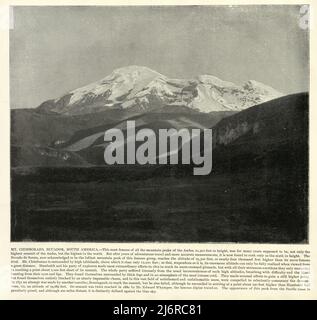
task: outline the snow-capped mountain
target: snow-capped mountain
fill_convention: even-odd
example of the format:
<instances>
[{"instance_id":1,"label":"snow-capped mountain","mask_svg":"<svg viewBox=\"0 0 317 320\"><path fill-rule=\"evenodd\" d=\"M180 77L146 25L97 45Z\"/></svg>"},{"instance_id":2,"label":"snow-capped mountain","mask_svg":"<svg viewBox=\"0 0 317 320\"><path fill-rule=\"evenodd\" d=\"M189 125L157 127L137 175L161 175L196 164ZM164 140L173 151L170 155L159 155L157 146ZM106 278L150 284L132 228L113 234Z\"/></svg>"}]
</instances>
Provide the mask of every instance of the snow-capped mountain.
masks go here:
<instances>
[{"instance_id":1,"label":"snow-capped mountain","mask_svg":"<svg viewBox=\"0 0 317 320\"><path fill-rule=\"evenodd\" d=\"M147 111L167 105L180 106L185 106L206 113L216 111L239 111L250 107L276 98L283 95L274 89L257 81L251 80L241 85L237 85L231 82L224 81L212 75L201 75L191 79L171 79L161 74L146 67L138 66L129 66L114 70L111 74L100 80L83 87L73 90L54 100L47 100L38 107L42 111L51 112L69 115L90 113L110 109L126 109L130 108L134 110Z\"/></svg>"}]
</instances>

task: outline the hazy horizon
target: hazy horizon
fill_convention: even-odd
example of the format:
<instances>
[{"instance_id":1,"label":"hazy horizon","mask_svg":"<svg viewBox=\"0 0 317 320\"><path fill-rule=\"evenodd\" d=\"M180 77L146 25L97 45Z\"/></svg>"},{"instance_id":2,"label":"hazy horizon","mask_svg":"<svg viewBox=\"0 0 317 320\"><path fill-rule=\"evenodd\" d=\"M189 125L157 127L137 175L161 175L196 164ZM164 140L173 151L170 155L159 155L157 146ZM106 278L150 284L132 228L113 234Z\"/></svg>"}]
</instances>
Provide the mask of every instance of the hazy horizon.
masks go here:
<instances>
[{"instance_id":1,"label":"hazy horizon","mask_svg":"<svg viewBox=\"0 0 317 320\"><path fill-rule=\"evenodd\" d=\"M14 7L14 29L10 31L10 86L11 108L34 108L46 100L58 97L69 91L98 80L109 74L115 69L130 65L146 66L171 78L191 78L203 74L210 74L225 80L240 84L252 78L286 94L309 91L309 44L308 31L300 29L298 25L299 6L287 6L191 6L105 7Z\"/></svg>"}]
</instances>

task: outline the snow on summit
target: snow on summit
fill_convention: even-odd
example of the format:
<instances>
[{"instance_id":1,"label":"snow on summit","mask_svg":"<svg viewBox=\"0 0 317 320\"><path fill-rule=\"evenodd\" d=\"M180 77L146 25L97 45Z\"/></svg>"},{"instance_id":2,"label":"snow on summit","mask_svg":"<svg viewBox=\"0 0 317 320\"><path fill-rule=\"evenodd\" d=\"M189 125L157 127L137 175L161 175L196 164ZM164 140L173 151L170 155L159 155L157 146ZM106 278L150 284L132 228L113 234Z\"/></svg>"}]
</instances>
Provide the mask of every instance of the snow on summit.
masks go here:
<instances>
[{"instance_id":1,"label":"snow on summit","mask_svg":"<svg viewBox=\"0 0 317 320\"><path fill-rule=\"evenodd\" d=\"M84 98L86 94L99 95L103 94L109 90L112 90L108 100L113 100L134 89L134 91L145 86L148 82L159 76L160 74L148 68L144 67L132 66L128 66L128 67L116 69L109 75L102 79L98 81L83 87L74 90L70 92L72 95L69 103L73 104L79 101Z\"/></svg>"},{"instance_id":2,"label":"snow on summit","mask_svg":"<svg viewBox=\"0 0 317 320\"><path fill-rule=\"evenodd\" d=\"M105 110L111 108L119 108L123 109L136 108L143 111L152 110L158 107L167 105L184 106L206 113L216 111L239 111L260 103L282 96L281 93L270 87L254 80L250 80L241 85L237 85L231 82L222 80L212 75L200 75L192 79L171 79L147 67L134 65L116 69L109 75L100 80L71 91L65 95L57 99L44 102L40 108L54 112L66 114L79 114L95 112Z\"/></svg>"}]
</instances>

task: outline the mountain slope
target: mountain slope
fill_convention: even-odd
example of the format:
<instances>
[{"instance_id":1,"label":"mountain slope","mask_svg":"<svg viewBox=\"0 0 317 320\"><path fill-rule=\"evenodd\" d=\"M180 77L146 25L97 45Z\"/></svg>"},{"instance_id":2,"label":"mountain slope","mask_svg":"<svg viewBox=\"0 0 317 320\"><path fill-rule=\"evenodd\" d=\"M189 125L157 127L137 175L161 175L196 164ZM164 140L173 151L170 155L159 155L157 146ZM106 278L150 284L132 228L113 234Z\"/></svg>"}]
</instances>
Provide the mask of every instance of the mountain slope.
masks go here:
<instances>
[{"instance_id":1,"label":"mountain slope","mask_svg":"<svg viewBox=\"0 0 317 320\"><path fill-rule=\"evenodd\" d=\"M105 165L103 156L105 148L109 143L104 141L104 134L106 130L114 128L122 130L125 136L125 144L127 143L126 130L126 120L135 121L136 131L144 128L153 130L158 138L159 129L171 129L173 128L179 130L183 128L193 129L194 128L198 128L202 129L207 128L215 124L225 117L233 113L234 112L215 112L207 114L203 114L198 112L194 112L190 113L186 112L170 113L166 112L162 113L157 113L149 112L144 114L135 116L128 119L107 125L98 126L78 131L66 142L58 146L58 149L65 152L75 152L80 155L84 159L91 164L100 165ZM157 153L159 154L158 145L157 143ZM140 145L142 143L136 143L136 146Z\"/></svg>"},{"instance_id":2,"label":"mountain slope","mask_svg":"<svg viewBox=\"0 0 317 320\"><path fill-rule=\"evenodd\" d=\"M111 74L100 80L69 92L62 96L56 99L45 101L38 107L38 111L48 113L56 113L70 115L90 113L113 109L118 109L139 111L154 110L166 105L172 105L177 106L184 105L191 108L205 113L217 111L239 111L249 107L281 96L282 94L270 87L253 80L248 81L240 86L231 82L227 82L210 75L202 75L192 79L171 79L146 67L136 66L129 66L114 70Z\"/></svg>"},{"instance_id":3,"label":"mountain slope","mask_svg":"<svg viewBox=\"0 0 317 320\"><path fill-rule=\"evenodd\" d=\"M216 170L219 165L224 167L226 165L236 169L245 168L250 165L275 166L295 166L302 167L308 160L308 94L303 93L280 98L251 108L222 120L213 129L214 166Z\"/></svg>"},{"instance_id":4,"label":"mountain slope","mask_svg":"<svg viewBox=\"0 0 317 320\"><path fill-rule=\"evenodd\" d=\"M120 121L131 116L131 112L127 112L124 110L107 110L102 112L79 115L68 115L53 113L44 113L31 109L17 109L11 111L11 145L34 146L40 146L57 145L66 141L77 131L91 127L108 124Z\"/></svg>"},{"instance_id":5,"label":"mountain slope","mask_svg":"<svg viewBox=\"0 0 317 320\"><path fill-rule=\"evenodd\" d=\"M279 98L250 108L225 118L212 127L213 133L213 140L211 145L213 149L213 170L216 171L248 170L251 166L270 167L274 166L301 167L307 166L308 156L308 102L309 98L307 93L301 93ZM203 147L203 136L201 136L200 146ZM181 156L181 149L178 154Z\"/></svg>"},{"instance_id":6,"label":"mountain slope","mask_svg":"<svg viewBox=\"0 0 317 320\"><path fill-rule=\"evenodd\" d=\"M122 110L110 110L94 113L78 115L51 114L40 113L33 110L13 110L11 113L11 142L12 166L53 166L104 165L104 161L103 157L105 145L103 138L106 129L119 128L125 131L127 120L134 120L139 128L146 128L153 129L156 133L159 129L168 128L207 128L215 124L223 118L234 113L233 111L219 112L214 112L206 114L198 112L185 106L165 106L154 111L145 113Z\"/></svg>"}]
</instances>

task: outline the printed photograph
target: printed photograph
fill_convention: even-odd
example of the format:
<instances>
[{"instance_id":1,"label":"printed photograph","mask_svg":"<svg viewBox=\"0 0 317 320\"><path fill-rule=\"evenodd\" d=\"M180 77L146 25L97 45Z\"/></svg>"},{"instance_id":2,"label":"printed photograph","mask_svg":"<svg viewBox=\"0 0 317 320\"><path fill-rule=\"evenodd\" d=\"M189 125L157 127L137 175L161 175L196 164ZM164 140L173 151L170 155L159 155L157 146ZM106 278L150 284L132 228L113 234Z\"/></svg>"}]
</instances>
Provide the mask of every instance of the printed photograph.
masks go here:
<instances>
[{"instance_id":1,"label":"printed photograph","mask_svg":"<svg viewBox=\"0 0 317 320\"><path fill-rule=\"evenodd\" d=\"M309 243L308 177L309 173L309 5L262 5L196 6L14 6L10 8L10 41L11 175L11 242L104 242L233 243L253 243L292 244Z\"/></svg>"}]
</instances>

